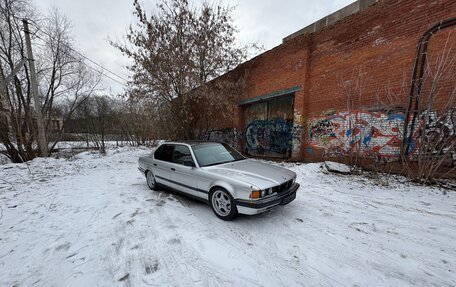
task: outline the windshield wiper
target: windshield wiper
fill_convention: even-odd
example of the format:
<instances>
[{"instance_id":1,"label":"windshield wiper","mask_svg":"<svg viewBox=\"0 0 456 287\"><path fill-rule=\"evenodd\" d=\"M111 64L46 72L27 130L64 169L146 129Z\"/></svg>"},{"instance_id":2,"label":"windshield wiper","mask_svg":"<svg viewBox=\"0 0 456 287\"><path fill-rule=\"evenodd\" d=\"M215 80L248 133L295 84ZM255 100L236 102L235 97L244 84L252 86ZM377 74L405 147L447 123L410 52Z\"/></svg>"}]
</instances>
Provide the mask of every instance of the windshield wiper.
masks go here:
<instances>
[{"instance_id":1,"label":"windshield wiper","mask_svg":"<svg viewBox=\"0 0 456 287\"><path fill-rule=\"evenodd\" d=\"M229 160L231 161L227 161L215 163L203 166L205 167L217 165L228 163L238 161L238 160ZM242 159L238 159L240 160Z\"/></svg>"}]
</instances>

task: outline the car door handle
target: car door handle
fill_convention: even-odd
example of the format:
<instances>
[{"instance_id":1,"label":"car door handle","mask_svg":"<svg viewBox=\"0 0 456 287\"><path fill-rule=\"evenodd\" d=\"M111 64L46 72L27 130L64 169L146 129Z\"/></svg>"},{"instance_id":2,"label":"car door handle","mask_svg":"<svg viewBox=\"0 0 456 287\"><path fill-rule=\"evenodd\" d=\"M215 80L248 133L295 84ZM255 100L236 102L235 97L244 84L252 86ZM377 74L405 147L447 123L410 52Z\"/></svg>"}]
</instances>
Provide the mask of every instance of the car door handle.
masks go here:
<instances>
[{"instance_id":1,"label":"car door handle","mask_svg":"<svg viewBox=\"0 0 456 287\"><path fill-rule=\"evenodd\" d=\"M175 171L175 168L171 168L172 171Z\"/></svg>"},{"instance_id":2,"label":"car door handle","mask_svg":"<svg viewBox=\"0 0 456 287\"><path fill-rule=\"evenodd\" d=\"M157 164L155 163L152 165L157 166Z\"/></svg>"}]
</instances>

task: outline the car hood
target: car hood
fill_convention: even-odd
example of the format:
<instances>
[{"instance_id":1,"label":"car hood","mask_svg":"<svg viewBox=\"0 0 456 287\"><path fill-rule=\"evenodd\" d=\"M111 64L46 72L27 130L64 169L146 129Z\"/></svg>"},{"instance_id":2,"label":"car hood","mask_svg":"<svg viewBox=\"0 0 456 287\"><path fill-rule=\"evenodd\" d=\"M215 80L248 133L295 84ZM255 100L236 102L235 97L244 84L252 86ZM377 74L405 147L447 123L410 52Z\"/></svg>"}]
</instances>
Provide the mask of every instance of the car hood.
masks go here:
<instances>
[{"instance_id":1,"label":"car hood","mask_svg":"<svg viewBox=\"0 0 456 287\"><path fill-rule=\"evenodd\" d=\"M255 160L249 159L204 168L206 171L239 181L253 185L261 189L269 188L283 183L291 179L297 175L294 172L287 169Z\"/></svg>"}]
</instances>

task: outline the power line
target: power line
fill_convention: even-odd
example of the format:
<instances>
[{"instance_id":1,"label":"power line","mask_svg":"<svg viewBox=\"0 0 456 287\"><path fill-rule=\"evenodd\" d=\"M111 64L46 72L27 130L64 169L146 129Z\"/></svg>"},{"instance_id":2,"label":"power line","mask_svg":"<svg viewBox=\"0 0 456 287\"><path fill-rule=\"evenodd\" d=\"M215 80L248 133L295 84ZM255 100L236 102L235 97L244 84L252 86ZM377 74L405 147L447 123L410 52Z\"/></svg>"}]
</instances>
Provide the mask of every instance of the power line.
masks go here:
<instances>
[{"instance_id":1,"label":"power line","mask_svg":"<svg viewBox=\"0 0 456 287\"><path fill-rule=\"evenodd\" d=\"M98 73L102 76L107 78L125 87L127 87L127 85L116 79L104 73L103 74L103 70L110 71L103 67L104 66L99 65L102 69L101 71L80 60L75 57L75 59L79 60L80 63L93 70ZM37 35L34 36L49 45L52 43L49 43L49 42ZM80 54L73 49L71 49L71 50L79 55ZM70 49L68 46L68 45L61 43L65 46ZM128 81L126 80L122 78L123 80Z\"/></svg>"},{"instance_id":2,"label":"power line","mask_svg":"<svg viewBox=\"0 0 456 287\"><path fill-rule=\"evenodd\" d=\"M116 79L108 75L103 73L103 71L101 71L93 67L82 61L79 62L83 64L87 67L93 70L101 75L125 87L129 87L124 83L123 83ZM42 38L37 35L35 35L37 38L50 45L52 43L50 43L46 40ZM79 54L78 52L73 49L71 49L68 45L61 43L71 50L76 53ZM110 71L103 67L104 66L99 65L101 68L107 71ZM126 81L128 80L123 79ZM84 58L86 58L85 56Z\"/></svg>"},{"instance_id":3,"label":"power line","mask_svg":"<svg viewBox=\"0 0 456 287\"><path fill-rule=\"evenodd\" d=\"M37 30L38 32L38 30L52 38L52 35L51 35L44 31L39 28L39 24L36 21L30 20L32 22L31 24L35 26ZM121 77L127 77L129 76L124 73L120 73L120 75L119 75L104 67L102 67L103 69L107 70L111 73L115 75L123 80L128 81L124 78ZM87 58L88 60L93 62L95 64L100 66L101 67L101 64L99 64L92 60ZM48 20L52 20L52 18L46 17L41 19ZM116 63L117 65L118 66L124 68L122 65ZM86 57L88 57L82 54L81 56ZM70 47L68 48L72 48L74 51L74 48ZM75 52L79 52L77 51L75 50Z\"/></svg>"},{"instance_id":4,"label":"power line","mask_svg":"<svg viewBox=\"0 0 456 287\"><path fill-rule=\"evenodd\" d=\"M103 70L108 72L120 79L126 82L128 82L129 81L125 78L105 67L91 59L86 56L67 44L63 42L60 43L81 57L85 59L91 63L97 66ZM122 83L119 81L105 74L96 69L91 66L84 63L87 66L110 79L124 86L126 86L126 84ZM38 31L46 35L52 39L56 41L55 37L44 31L36 25L34 25ZM49 42L42 38L37 35L35 35L36 37L45 42L49 44L51 44Z\"/></svg>"},{"instance_id":5,"label":"power line","mask_svg":"<svg viewBox=\"0 0 456 287\"><path fill-rule=\"evenodd\" d=\"M126 83L123 83L116 79L102 72L104 71L106 71L117 77L125 82L128 82L128 80L114 72L91 59L84 55L67 44L63 42L59 42L63 45L81 57L94 64L102 69L101 71L93 67L82 61L79 62L90 68L95 71L101 75L125 87L128 87ZM36 37L51 46L51 43L37 35L38 31L46 35L55 41L55 37L44 31L40 28L36 22L27 18L23 17L19 17L14 15L9 15L13 18L20 20L26 19L28 21L32 21L29 24L33 25L37 30L32 34Z\"/></svg>"}]
</instances>

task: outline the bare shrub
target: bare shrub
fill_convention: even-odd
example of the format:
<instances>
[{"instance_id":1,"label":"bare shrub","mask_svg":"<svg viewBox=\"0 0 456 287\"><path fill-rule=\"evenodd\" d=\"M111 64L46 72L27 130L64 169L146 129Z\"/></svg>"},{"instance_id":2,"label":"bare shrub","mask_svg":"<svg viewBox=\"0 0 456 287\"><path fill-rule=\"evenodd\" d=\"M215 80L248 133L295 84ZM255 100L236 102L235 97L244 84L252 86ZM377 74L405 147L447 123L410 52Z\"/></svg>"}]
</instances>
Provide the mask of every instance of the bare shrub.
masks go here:
<instances>
[{"instance_id":1,"label":"bare shrub","mask_svg":"<svg viewBox=\"0 0 456 287\"><path fill-rule=\"evenodd\" d=\"M411 116L412 124L408 126L407 153L402 159L405 173L413 181L427 184L434 183L443 178L449 177L456 178L456 83L456 56L453 50L455 36L450 34L447 39L443 53L429 59L426 64L421 84L423 88L418 96L416 105Z\"/></svg>"}]
</instances>

